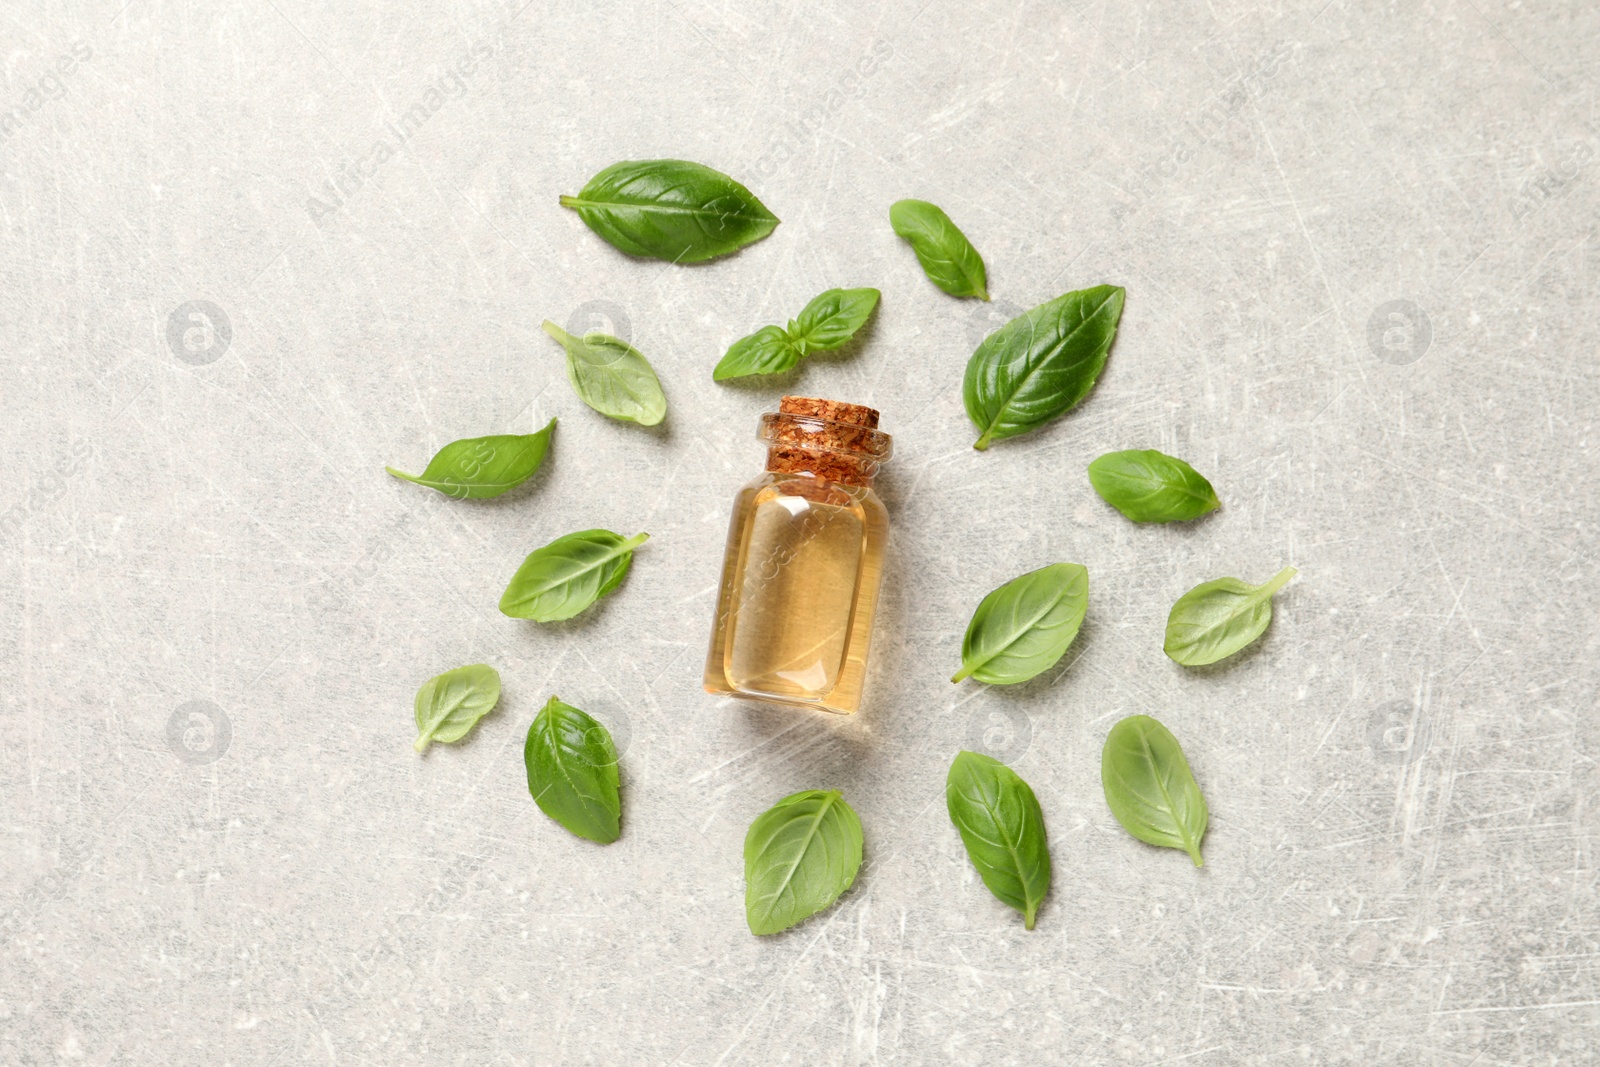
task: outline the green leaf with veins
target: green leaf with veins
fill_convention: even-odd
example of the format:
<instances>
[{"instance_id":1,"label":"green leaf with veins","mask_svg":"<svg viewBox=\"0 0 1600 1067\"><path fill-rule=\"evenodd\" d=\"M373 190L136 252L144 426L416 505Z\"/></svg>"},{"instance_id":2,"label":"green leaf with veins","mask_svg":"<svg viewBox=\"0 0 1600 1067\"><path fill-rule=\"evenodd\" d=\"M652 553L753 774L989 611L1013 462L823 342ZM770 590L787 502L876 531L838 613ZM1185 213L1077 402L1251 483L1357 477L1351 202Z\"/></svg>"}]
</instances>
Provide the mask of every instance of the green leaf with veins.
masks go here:
<instances>
[{"instance_id":1,"label":"green leaf with veins","mask_svg":"<svg viewBox=\"0 0 1600 1067\"><path fill-rule=\"evenodd\" d=\"M859 818L838 791L807 790L784 797L751 824L744 843L747 923L754 935L777 933L830 906L853 883L862 861L864 840Z\"/></svg>"},{"instance_id":2,"label":"green leaf with veins","mask_svg":"<svg viewBox=\"0 0 1600 1067\"><path fill-rule=\"evenodd\" d=\"M988 756L963 750L954 760L947 776L946 793L948 815L960 833L969 857L983 881L996 898L1023 914L1026 929L1033 930L1039 906L1051 885L1051 862L1042 812L1032 788L1006 765Z\"/></svg>"},{"instance_id":3,"label":"green leaf with veins","mask_svg":"<svg viewBox=\"0 0 1600 1067\"><path fill-rule=\"evenodd\" d=\"M1209 811L1178 741L1167 728L1150 716L1136 715L1122 719L1111 729L1102 751L1102 784L1110 811L1130 834L1147 843L1187 851L1196 867L1203 865L1200 846L1208 825Z\"/></svg>"},{"instance_id":4,"label":"green leaf with veins","mask_svg":"<svg viewBox=\"0 0 1600 1067\"><path fill-rule=\"evenodd\" d=\"M589 714L552 696L530 725L524 752L529 791L542 811L575 835L601 843L609 843L619 838L621 805L619 787L618 756L610 732Z\"/></svg>"},{"instance_id":5,"label":"green leaf with veins","mask_svg":"<svg viewBox=\"0 0 1600 1067\"><path fill-rule=\"evenodd\" d=\"M418 734L414 747L417 752L424 752L431 742L453 742L462 738L497 705L501 692L501 680L497 671L485 664L474 664L446 671L429 680L417 691L414 701L414 713Z\"/></svg>"},{"instance_id":6,"label":"green leaf with veins","mask_svg":"<svg viewBox=\"0 0 1600 1067\"><path fill-rule=\"evenodd\" d=\"M1171 659L1185 666L1199 666L1213 663L1239 652L1260 637L1272 620L1272 598L1298 571L1292 567L1286 567L1264 585L1254 586L1230 576L1199 584L1177 600L1170 612L1165 634L1164 650Z\"/></svg>"},{"instance_id":7,"label":"green leaf with veins","mask_svg":"<svg viewBox=\"0 0 1600 1067\"><path fill-rule=\"evenodd\" d=\"M390 467L384 468L393 476L429 487L455 499L484 499L496 497L522 484L538 470L547 455L556 421L553 417L541 431L526 435L496 435L458 440L440 448L421 475L412 475Z\"/></svg>"},{"instance_id":8,"label":"green leaf with veins","mask_svg":"<svg viewBox=\"0 0 1600 1067\"><path fill-rule=\"evenodd\" d=\"M560 196L560 205L573 209L590 229L625 254L693 264L726 255L769 235L780 222L746 187L725 174L697 163L678 160L621 161L597 173L576 196Z\"/></svg>"}]
</instances>

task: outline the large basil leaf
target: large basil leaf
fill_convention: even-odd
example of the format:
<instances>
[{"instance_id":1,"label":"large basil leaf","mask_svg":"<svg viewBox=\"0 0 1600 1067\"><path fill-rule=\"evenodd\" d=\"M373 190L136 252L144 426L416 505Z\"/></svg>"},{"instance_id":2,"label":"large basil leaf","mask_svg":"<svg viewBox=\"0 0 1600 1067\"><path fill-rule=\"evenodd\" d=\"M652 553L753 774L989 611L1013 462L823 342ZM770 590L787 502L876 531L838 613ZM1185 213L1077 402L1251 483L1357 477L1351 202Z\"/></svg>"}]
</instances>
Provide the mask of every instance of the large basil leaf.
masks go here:
<instances>
[{"instance_id":1,"label":"large basil leaf","mask_svg":"<svg viewBox=\"0 0 1600 1067\"><path fill-rule=\"evenodd\" d=\"M666 399L658 379L647 359L640 352L621 340L601 333L588 333L579 339L549 321L544 321L543 328L550 336L560 342L566 350L568 379L578 396L591 408L612 418L652 426L661 422L666 412Z\"/></svg>"},{"instance_id":2,"label":"large basil leaf","mask_svg":"<svg viewBox=\"0 0 1600 1067\"><path fill-rule=\"evenodd\" d=\"M985 264L978 252L942 209L926 201L906 199L891 205L890 218L894 232L910 244L928 278L945 293L958 297L976 297L988 301Z\"/></svg>"},{"instance_id":3,"label":"large basil leaf","mask_svg":"<svg viewBox=\"0 0 1600 1067\"><path fill-rule=\"evenodd\" d=\"M1146 843L1187 851L1196 866L1203 866L1200 845L1208 824L1208 809L1177 739L1160 723L1149 716L1137 715L1122 719L1111 729L1102 751L1102 782L1109 809L1128 832Z\"/></svg>"},{"instance_id":4,"label":"large basil leaf","mask_svg":"<svg viewBox=\"0 0 1600 1067\"><path fill-rule=\"evenodd\" d=\"M485 664L474 664L446 671L424 683L415 695L414 712L418 735L413 748L421 753L433 742L454 742L465 736L479 720L493 710L501 695L501 680L497 671Z\"/></svg>"},{"instance_id":5,"label":"large basil leaf","mask_svg":"<svg viewBox=\"0 0 1600 1067\"><path fill-rule=\"evenodd\" d=\"M537 471L547 454L556 421L553 417L541 431L526 435L496 435L459 440L446 445L434 456L421 475L408 474L391 467L384 468L391 475L432 488L456 499L484 499L498 496L523 483Z\"/></svg>"},{"instance_id":6,"label":"large basil leaf","mask_svg":"<svg viewBox=\"0 0 1600 1067\"><path fill-rule=\"evenodd\" d=\"M1169 657L1185 666L1206 665L1230 656L1251 644L1263 633L1272 619L1272 596L1298 572L1294 567L1286 567L1264 585L1254 586L1232 577L1225 577L1198 585L1178 599L1171 610L1165 632L1164 650Z\"/></svg>"},{"instance_id":7,"label":"large basil leaf","mask_svg":"<svg viewBox=\"0 0 1600 1067\"><path fill-rule=\"evenodd\" d=\"M984 451L992 441L1012 437L1040 427L1080 403L1092 389L1103 368L1124 306L1124 288L1102 285L1060 296L1015 318L982 341L967 364L963 388L966 411L981 433L974 447Z\"/></svg>"},{"instance_id":8,"label":"large basil leaf","mask_svg":"<svg viewBox=\"0 0 1600 1067\"><path fill-rule=\"evenodd\" d=\"M830 906L853 883L862 861L863 837L860 820L838 791L807 790L783 798L751 824L744 845L747 922L754 935L777 933Z\"/></svg>"},{"instance_id":9,"label":"large basil leaf","mask_svg":"<svg viewBox=\"0 0 1600 1067\"><path fill-rule=\"evenodd\" d=\"M1143 523L1162 523L1195 519L1215 509L1220 503L1211 484L1186 462L1155 450L1127 450L1104 454L1089 464L1088 473L1092 485L1101 497L1131 520Z\"/></svg>"},{"instance_id":10,"label":"large basil leaf","mask_svg":"<svg viewBox=\"0 0 1600 1067\"><path fill-rule=\"evenodd\" d=\"M573 209L595 233L626 254L694 264L730 253L769 235L780 222L749 190L729 176L699 164L677 160L619 162L597 173L576 197L560 196L560 205Z\"/></svg>"},{"instance_id":11,"label":"large basil leaf","mask_svg":"<svg viewBox=\"0 0 1600 1067\"><path fill-rule=\"evenodd\" d=\"M965 751L957 755L946 778L947 811L984 883L998 900L1023 913L1026 929L1034 930L1037 911L1051 884L1051 863L1042 812L1032 788L1006 765L986 755Z\"/></svg>"},{"instance_id":12,"label":"large basil leaf","mask_svg":"<svg viewBox=\"0 0 1600 1067\"><path fill-rule=\"evenodd\" d=\"M1002 585L984 598L969 623L962 646L962 668L950 679L956 683L969 676L988 684L1013 684L1029 680L1058 662L1077 634L1087 609L1088 579L1086 568L1074 563L1058 563L1025 574Z\"/></svg>"},{"instance_id":13,"label":"large basil leaf","mask_svg":"<svg viewBox=\"0 0 1600 1067\"><path fill-rule=\"evenodd\" d=\"M605 844L616 840L620 833L620 806L618 756L611 736L604 726L580 709L565 704L553 695L529 727L524 754L530 793L543 812L577 836Z\"/></svg>"},{"instance_id":14,"label":"large basil leaf","mask_svg":"<svg viewBox=\"0 0 1600 1067\"><path fill-rule=\"evenodd\" d=\"M848 342L866 322L879 301L881 293L875 288L835 289L817 295L785 328L769 325L735 342L712 372L717 381L756 374L771 374L790 370L811 352L838 348Z\"/></svg>"},{"instance_id":15,"label":"large basil leaf","mask_svg":"<svg viewBox=\"0 0 1600 1067\"><path fill-rule=\"evenodd\" d=\"M607 530L588 530L565 535L528 555L511 580L498 605L506 616L549 622L570 619L615 589L629 571L633 550L649 538L644 532L627 539Z\"/></svg>"}]
</instances>

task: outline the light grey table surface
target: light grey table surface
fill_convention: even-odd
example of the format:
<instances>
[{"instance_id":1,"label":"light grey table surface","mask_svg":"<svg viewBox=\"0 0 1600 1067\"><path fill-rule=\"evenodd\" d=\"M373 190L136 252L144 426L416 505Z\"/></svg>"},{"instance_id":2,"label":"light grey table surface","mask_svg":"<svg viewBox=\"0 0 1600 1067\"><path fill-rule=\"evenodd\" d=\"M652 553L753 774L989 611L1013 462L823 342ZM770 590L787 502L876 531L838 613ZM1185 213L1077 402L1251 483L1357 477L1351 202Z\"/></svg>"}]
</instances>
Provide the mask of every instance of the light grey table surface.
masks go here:
<instances>
[{"instance_id":1,"label":"light grey table surface","mask_svg":"<svg viewBox=\"0 0 1600 1067\"><path fill-rule=\"evenodd\" d=\"M1 17L0 220L4 228L0 678L0 1063L117 1065L948 1064L1576 1064L1600 1062L1600 902L1597 898L1597 205L1596 7L1576 2L1037 3L508 5L99 0L12 5ZM882 482L896 526L865 711L848 721L709 698L699 683L729 503L762 463L754 422L785 390L876 405L898 451ZM1105 375L1085 405L1043 431L976 453L959 383L974 343L1009 314L1102 281L1127 286L1126 314ZM769 239L709 266L678 267L621 256L555 202L614 160L696 159L742 178L784 222ZM805 787L841 788L865 824L867 864L838 907L787 934L758 940L744 927L741 846L748 822L779 796ZM999 753L1034 785L1049 823L1056 882L1033 933L978 882L943 808L944 773L963 746ZM1060 667L1013 690L950 684L965 623L982 594L1020 571L1065 558L1091 571L1090 620ZM1181 737L1213 810L1204 870L1124 834L1100 795L1098 751L1112 722L1154 713ZM520 754L527 723L552 692L610 722L624 748L624 836L608 848L573 839L530 802ZM578 621L546 628L500 616L496 599L527 551L588 526L652 534L623 589ZM885 295L866 343L781 381L719 386L709 370L731 341L838 285L877 285ZM1225 668L1187 672L1161 654L1166 610L1192 584L1226 574L1260 582L1288 563L1301 568L1260 647ZM1100 452L1135 446L1176 452L1213 477L1225 506L1192 527L1135 528L1092 494L1083 467ZM654 432L596 416L570 390L544 320L624 334L655 361L671 403ZM462 504L386 476L459 437L534 429L561 418L548 469L504 500ZM886 222L889 203L910 195L942 203L988 259L992 305L936 292ZM430 674L479 660L503 672L504 703L465 743L413 753L410 699Z\"/></svg>"}]
</instances>

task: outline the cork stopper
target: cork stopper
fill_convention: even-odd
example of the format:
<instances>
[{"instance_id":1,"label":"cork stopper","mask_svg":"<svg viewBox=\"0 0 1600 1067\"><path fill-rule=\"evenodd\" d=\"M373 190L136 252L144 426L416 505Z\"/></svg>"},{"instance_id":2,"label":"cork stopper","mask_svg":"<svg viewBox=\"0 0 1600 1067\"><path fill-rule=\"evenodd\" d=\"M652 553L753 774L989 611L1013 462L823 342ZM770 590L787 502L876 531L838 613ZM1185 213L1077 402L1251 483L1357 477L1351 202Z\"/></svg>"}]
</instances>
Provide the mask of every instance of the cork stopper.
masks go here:
<instances>
[{"instance_id":1,"label":"cork stopper","mask_svg":"<svg viewBox=\"0 0 1600 1067\"><path fill-rule=\"evenodd\" d=\"M823 479L859 486L870 485L879 465L891 454L891 438L878 430L879 412L869 407L817 398L786 396L781 399L778 412L763 415L760 437L769 443L767 471L783 473L807 473Z\"/></svg>"}]
</instances>

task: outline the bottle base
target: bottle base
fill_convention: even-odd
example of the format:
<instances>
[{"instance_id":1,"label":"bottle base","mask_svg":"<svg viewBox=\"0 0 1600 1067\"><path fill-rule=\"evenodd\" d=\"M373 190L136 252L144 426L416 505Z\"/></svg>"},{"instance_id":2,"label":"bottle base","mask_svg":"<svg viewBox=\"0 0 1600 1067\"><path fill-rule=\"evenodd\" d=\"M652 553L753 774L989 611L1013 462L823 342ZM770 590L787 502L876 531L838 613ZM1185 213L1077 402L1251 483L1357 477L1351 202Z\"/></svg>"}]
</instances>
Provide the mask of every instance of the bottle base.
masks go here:
<instances>
[{"instance_id":1,"label":"bottle base","mask_svg":"<svg viewBox=\"0 0 1600 1067\"><path fill-rule=\"evenodd\" d=\"M743 690L708 683L703 686L706 692L713 695L731 697L742 700L788 707L802 707L837 715L853 715L859 710L856 706L843 707L829 702L826 697L808 697Z\"/></svg>"}]
</instances>

